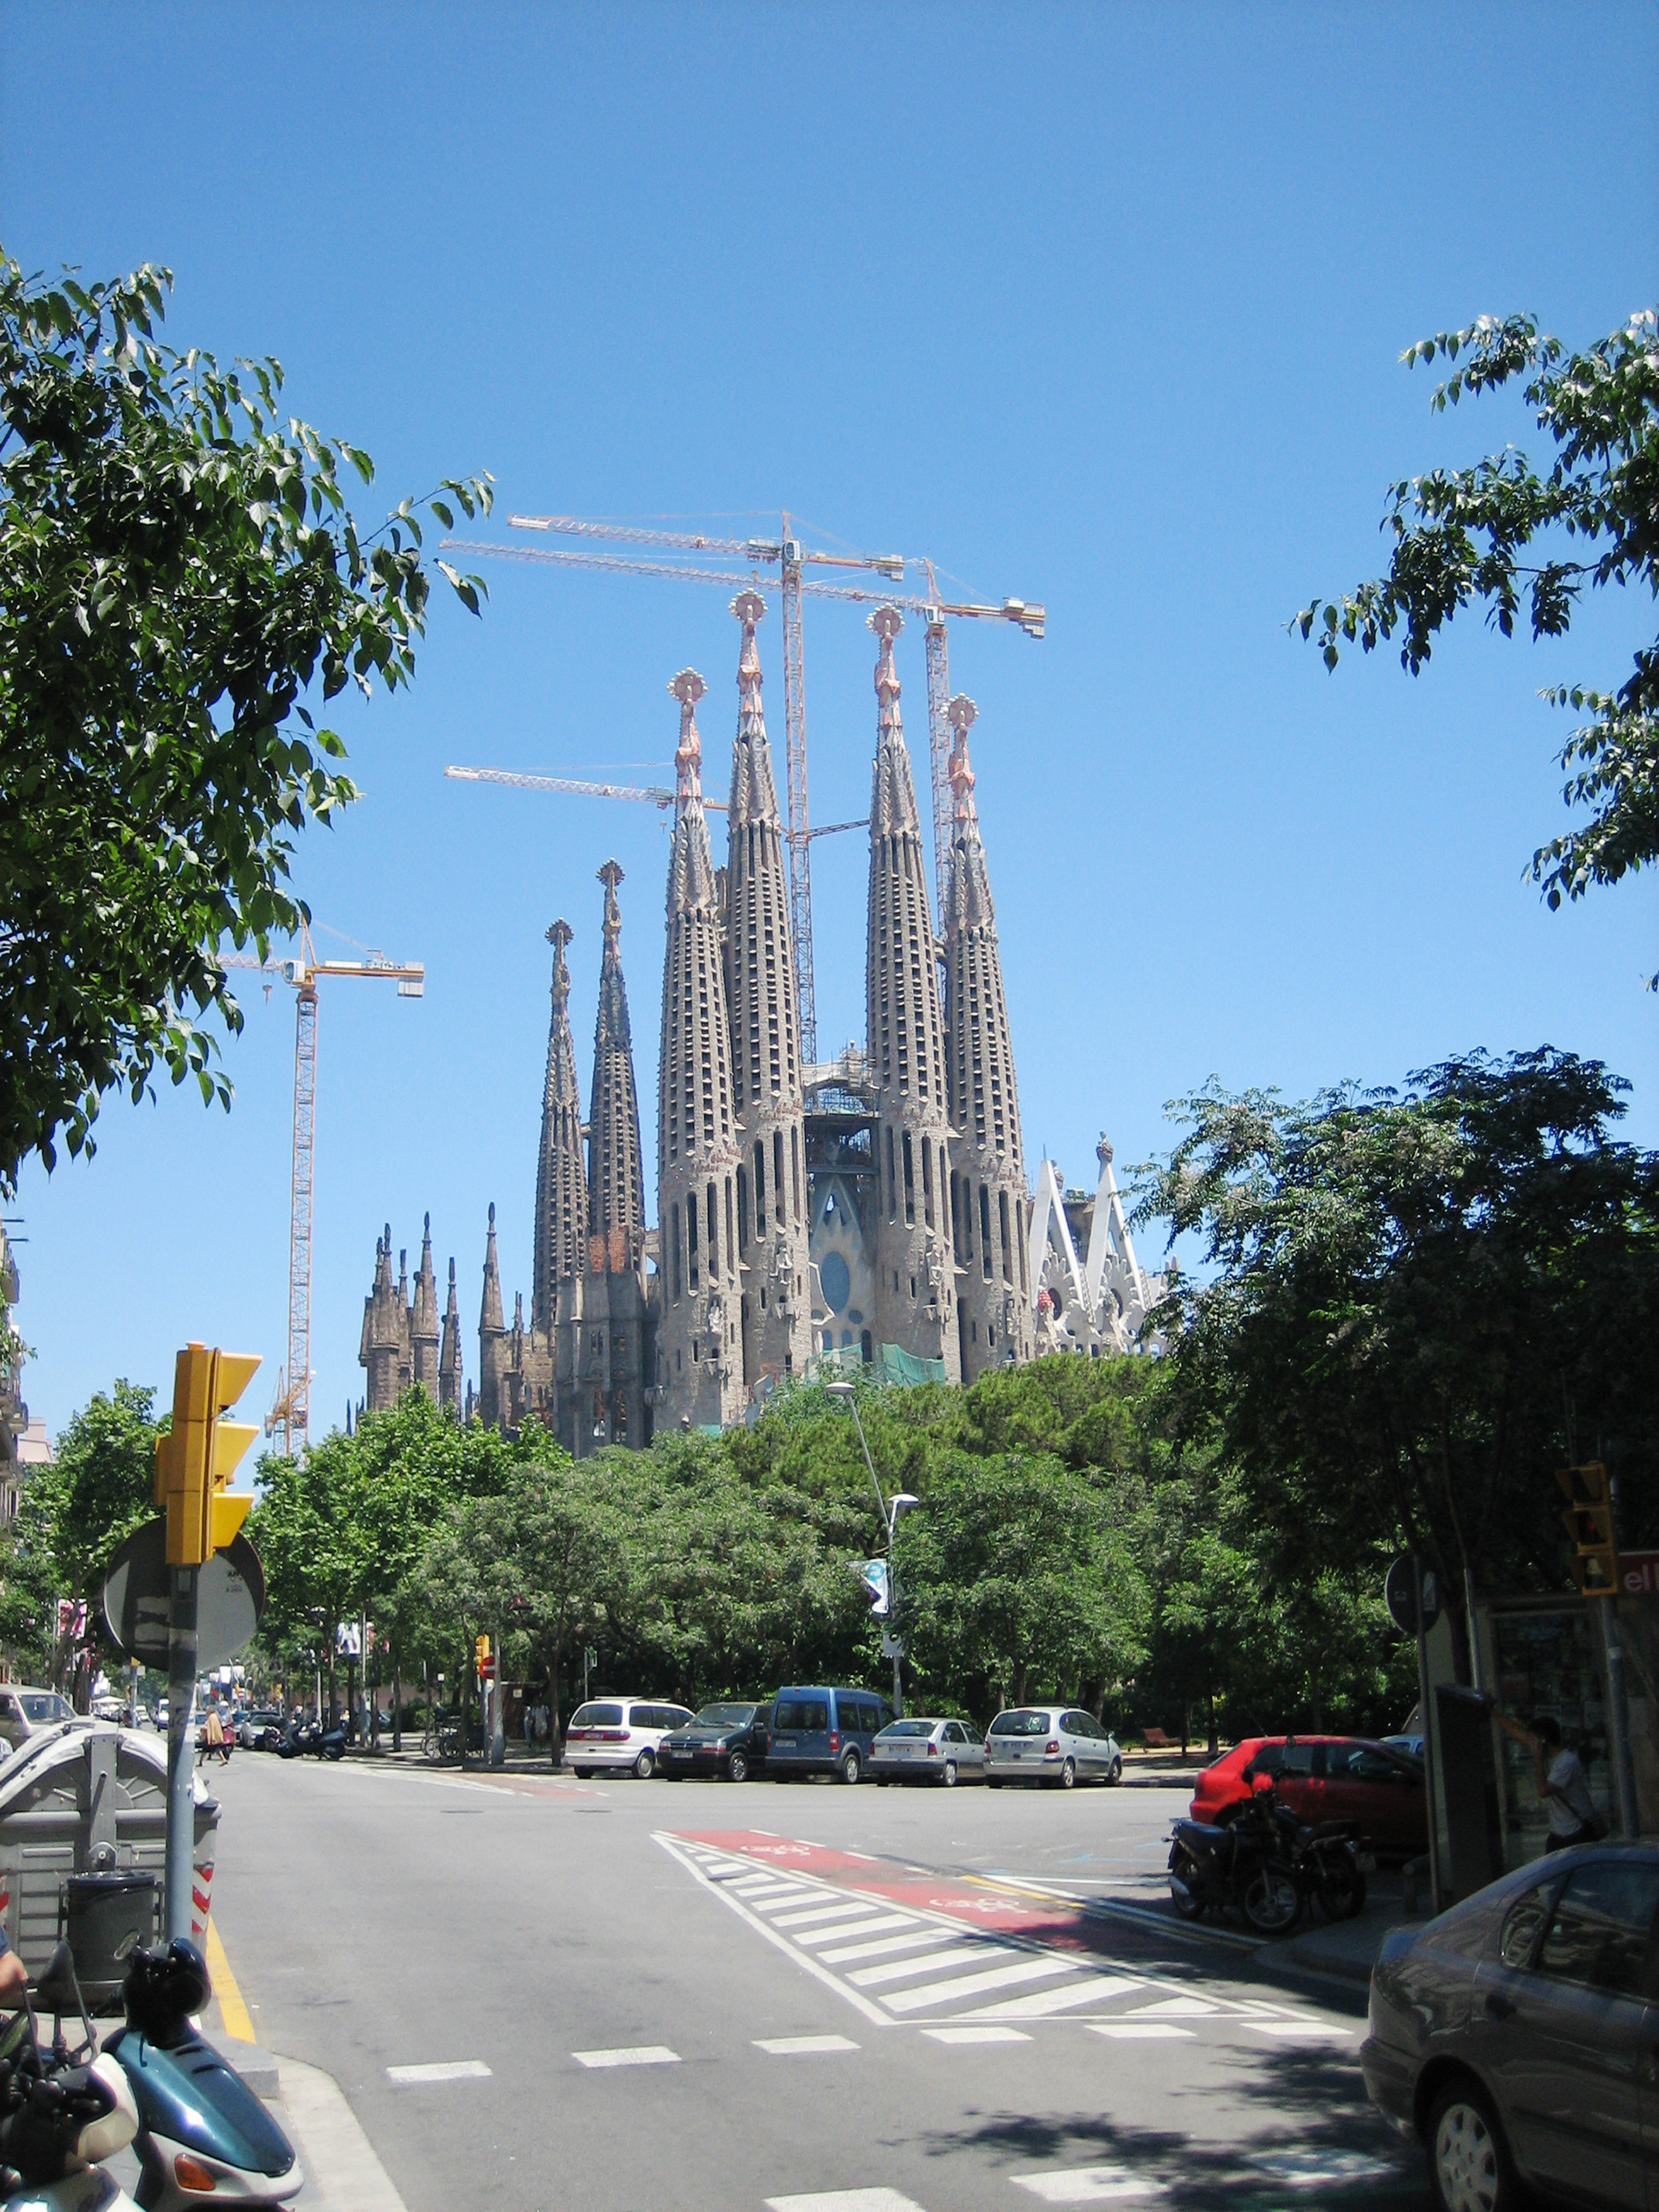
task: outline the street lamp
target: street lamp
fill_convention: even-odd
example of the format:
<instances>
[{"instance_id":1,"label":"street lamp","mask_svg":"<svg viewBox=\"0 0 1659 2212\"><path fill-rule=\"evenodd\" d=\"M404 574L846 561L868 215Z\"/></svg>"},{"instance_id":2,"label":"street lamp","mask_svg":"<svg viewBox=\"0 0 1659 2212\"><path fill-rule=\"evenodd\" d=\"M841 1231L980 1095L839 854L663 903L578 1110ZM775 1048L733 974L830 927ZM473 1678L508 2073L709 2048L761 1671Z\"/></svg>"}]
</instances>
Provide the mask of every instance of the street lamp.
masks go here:
<instances>
[{"instance_id":1,"label":"street lamp","mask_svg":"<svg viewBox=\"0 0 1659 2212\"><path fill-rule=\"evenodd\" d=\"M918 1508L921 1501L911 1493L896 1493L890 1504L884 1499L858 1409L854 1388L849 1382L830 1382L826 1387L828 1396L847 1404L852 1414L875 1495L885 1538L889 1615L891 1625L893 1675L893 1706L896 1718L903 1717L901 1671L902 1649L897 1632L899 1595L893 1558L893 1540L897 1521L904 1512Z\"/></svg>"}]
</instances>

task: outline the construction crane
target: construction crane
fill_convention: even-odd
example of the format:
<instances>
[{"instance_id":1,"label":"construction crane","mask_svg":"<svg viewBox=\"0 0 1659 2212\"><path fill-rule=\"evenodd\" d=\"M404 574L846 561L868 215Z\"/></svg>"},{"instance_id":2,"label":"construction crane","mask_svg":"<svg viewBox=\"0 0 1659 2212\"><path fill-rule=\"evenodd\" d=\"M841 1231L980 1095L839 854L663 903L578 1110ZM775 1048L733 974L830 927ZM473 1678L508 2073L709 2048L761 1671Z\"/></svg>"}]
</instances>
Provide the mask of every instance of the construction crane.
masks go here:
<instances>
[{"instance_id":1,"label":"construction crane","mask_svg":"<svg viewBox=\"0 0 1659 2212\"><path fill-rule=\"evenodd\" d=\"M573 795L649 803L664 811L672 811L676 802L676 791L665 787L632 787L556 777L535 773L449 764L443 771L447 778ZM805 832L808 840L868 827L867 817L855 820L811 827ZM702 802L706 811L726 811L726 803L705 798Z\"/></svg>"},{"instance_id":2,"label":"construction crane","mask_svg":"<svg viewBox=\"0 0 1659 2212\"><path fill-rule=\"evenodd\" d=\"M784 512L779 538L728 538L562 516L509 515L510 527L638 546L654 555L704 553L738 557L751 564L747 574L692 566L670 559L611 555L586 550L523 546L446 538L442 547L489 557L741 588L757 586L781 592L783 625L792 945L795 958L803 1056L809 1063L817 1058L811 910L801 600L805 595L870 605L888 602L923 616L928 627L929 738L935 843L936 898L942 902L946 870L950 738L944 625L946 617L1011 622L1036 639L1044 635L1045 611L1041 605L1011 598L997 605L946 602L938 590L931 562L922 562L929 581L927 599L808 578L804 570L818 568L872 571L890 583L902 582L906 564L902 556L831 552L803 545Z\"/></svg>"},{"instance_id":3,"label":"construction crane","mask_svg":"<svg viewBox=\"0 0 1659 2212\"><path fill-rule=\"evenodd\" d=\"M423 996L424 965L389 961L380 951L363 947L362 962L316 960L307 926L301 922L300 957L262 961L243 954L221 956L222 969L246 969L279 975L296 990L296 1030L293 1129L287 1366L279 1372L276 1397L263 1424L267 1437L281 1430L283 1455L289 1458L308 1436L311 1256L315 1117L318 985L321 981L349 978L395 981L399 998Z\"/></svg>"}]
</instances>

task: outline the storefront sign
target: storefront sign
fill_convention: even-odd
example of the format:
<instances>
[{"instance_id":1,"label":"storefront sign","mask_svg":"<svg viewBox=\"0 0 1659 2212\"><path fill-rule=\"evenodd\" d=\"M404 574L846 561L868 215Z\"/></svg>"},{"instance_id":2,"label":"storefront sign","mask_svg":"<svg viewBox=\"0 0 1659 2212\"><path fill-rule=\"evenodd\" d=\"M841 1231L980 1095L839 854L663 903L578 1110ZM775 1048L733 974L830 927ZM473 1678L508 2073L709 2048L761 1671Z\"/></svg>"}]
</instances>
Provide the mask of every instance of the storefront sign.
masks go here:
<instances>
[{"instance_id":1,"label":"storefront sign","mask_svg":"<svg viewBox=\"0 0 1659 2212\"><path fill-rule=\"evenodd\" d=\"M1619 1556L1619 1588L1622 1594L1632 1596L1659 1596L1659 1551L1621 1553Z\"/></svg>"}]
</instances>

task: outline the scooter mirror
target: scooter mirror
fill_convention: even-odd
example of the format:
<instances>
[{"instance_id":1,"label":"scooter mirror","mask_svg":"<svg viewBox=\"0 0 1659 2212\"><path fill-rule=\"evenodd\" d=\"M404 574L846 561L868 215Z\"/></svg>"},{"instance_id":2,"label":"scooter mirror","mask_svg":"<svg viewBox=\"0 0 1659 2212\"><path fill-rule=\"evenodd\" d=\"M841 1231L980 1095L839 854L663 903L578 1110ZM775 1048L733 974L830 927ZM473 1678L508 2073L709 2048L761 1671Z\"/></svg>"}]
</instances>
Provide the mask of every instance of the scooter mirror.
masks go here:
<instances>
[{"instance_id":1,"label":"scooter mirror","mask_svg":"<svg viewBox=\"0 0 1659 2212\"><path fill-rule=\"evenodd\" d=\"M59 1939L37 1984L36 1996L40 2008L58 2015L80 2012L82 2008L72 1954L67 1940Z\"/></svg>"}]
</instances>

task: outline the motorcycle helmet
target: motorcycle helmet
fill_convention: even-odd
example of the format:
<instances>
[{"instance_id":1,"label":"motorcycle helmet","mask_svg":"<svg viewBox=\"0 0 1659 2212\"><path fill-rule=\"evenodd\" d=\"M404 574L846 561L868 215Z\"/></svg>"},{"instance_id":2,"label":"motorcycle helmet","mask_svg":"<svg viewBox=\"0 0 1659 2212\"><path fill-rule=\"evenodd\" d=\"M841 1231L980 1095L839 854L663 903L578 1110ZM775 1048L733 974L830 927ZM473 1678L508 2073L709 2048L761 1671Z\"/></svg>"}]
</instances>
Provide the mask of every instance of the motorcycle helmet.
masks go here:
<instances>
[{"instance_id":1,"label":"motorcycle helmet","mask_svg":"<svg viewBox=\"0 0 1659 2212\"><path fill-rule=\"evenodd\" d=\"M183 2021L202 2010L211 1996L211 1982L204 1957L193 1942L177 1937L163 1950L135 1949L122 1988L128 2022L155 2042L165 2043Z\"/></svg>"}]
</instances>

